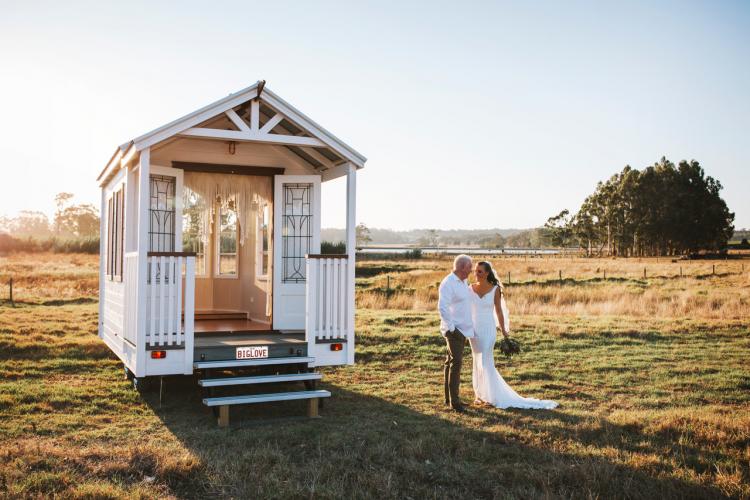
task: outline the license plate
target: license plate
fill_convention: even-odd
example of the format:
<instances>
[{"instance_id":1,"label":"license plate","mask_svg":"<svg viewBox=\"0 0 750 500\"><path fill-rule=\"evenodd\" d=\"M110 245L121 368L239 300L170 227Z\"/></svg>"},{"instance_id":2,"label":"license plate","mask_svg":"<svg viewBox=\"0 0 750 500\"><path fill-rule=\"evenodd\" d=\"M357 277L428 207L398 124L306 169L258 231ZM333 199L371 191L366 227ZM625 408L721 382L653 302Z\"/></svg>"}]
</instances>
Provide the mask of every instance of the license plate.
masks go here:
<instances>
[{"instance_id":1,"label":"license plate","mask_svg":"<svg viewBox=\"0 0 750 500\"><path fill-rule=\"evenodd\" d=\"M247 347L236 347L236 359L240 360L245 359L251 359L268 358L268 346L251 346Z\"/></svg>"}]
</instances>

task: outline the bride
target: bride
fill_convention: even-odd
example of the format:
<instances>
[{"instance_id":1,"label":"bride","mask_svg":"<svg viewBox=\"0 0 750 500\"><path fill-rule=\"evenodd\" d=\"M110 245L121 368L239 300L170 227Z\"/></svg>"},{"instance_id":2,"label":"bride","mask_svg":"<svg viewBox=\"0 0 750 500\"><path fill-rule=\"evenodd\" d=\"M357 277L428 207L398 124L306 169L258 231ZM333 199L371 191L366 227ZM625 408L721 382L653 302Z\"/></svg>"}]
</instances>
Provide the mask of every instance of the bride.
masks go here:
<instances>
[{"instance_id":1,"label":"bride","mask_svg":"<svg viewBox=\"0 0 750 500\"><path fill-rule=\"evenodd\" d=\"M496 337L496 324L507 339L510 330L508 313L503 294L503 288L489 262L483 261L478 263L475 269L476 283L472 284L472 317L474 325L475 337L469 339L473 356L473 388L475 392L475 404L493 406L499 408L552 409L559 405L553 401L521 397L506 383L495 367L493 354Z\"/></svg>"}]
</instances>

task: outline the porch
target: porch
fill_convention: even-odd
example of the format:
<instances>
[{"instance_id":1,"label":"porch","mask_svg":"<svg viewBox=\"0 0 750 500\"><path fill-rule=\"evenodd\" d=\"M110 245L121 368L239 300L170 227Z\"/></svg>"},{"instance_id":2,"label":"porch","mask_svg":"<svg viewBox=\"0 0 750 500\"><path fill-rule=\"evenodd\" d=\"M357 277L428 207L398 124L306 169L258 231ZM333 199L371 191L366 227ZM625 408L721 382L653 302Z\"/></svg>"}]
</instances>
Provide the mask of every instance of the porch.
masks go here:
<instances>
[{"instance_id":1,"label":"porch","mask_svg":"<svg viewBox=\"0 0 750 500\"><path fill-rule=\"evenodd\" d=\"M267 358L315 355L311 366L334 364L346 364L354 354L345 347L353 345L353 314L348 301L353 292L353 283L348 282L349 264L348 255L305 255L304 312L304 329L275 329L272 323L238 317L238 312L226 311L215 313L195 310L195 255L183 252L149 252L147 259L148 278L144 286L138 286L137 275L131 271L125 275L126 291L143 290L147 299L143 340L144 352L163 352L164 359L176 356L167 351L183 350L182 373L192 373L194 361L235 360L240 347L263 346L268 348ZM137 294L131 293L126 296L125 339L138 346L136 307L128 307L136 302ZM127 261L135 261L138 254L127 254ZM151 366L154 362L154 355L145 356ZM125 268L136 269L134 262Z\"/></svg>"}]
</instances>

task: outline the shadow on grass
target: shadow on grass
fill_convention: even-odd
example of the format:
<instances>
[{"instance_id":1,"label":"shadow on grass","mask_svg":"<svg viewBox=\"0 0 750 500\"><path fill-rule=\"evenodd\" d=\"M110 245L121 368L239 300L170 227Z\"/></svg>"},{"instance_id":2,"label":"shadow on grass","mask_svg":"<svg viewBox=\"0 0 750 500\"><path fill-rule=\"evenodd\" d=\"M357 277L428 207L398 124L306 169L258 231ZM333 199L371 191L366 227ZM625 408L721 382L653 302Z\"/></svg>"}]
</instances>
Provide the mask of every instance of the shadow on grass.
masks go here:
<instances>
[{"instance_id":1,"label":"shadow on grass","mask_svg":"<svg viewBox=\"0 0 750 500\"><path fill-rule=\"evenodd\" d=\"M300 401L231 408L232 425L227 429L218 428L212 412L202 406L196 383L189 378L167 380L167 403L160 408L156 394L145 394L146 402L167 427L207 467L202 476L212 481L201 490L221 496L297 497L465 497L469 498L561 496L566 497L692 498L723 497L720 490L666 476L674 472L666 461L654 463L637 469L608 459L603 450L617 449L637 453L651 452L661 456L665 450L678 448L670 437L659 437L651 449L645 449L639 428L602 422L580 428L582 417L555 411L503 410L472 408L464 416L439 408L425 412L340 386L323 384L333 395L321 411L322 419L305 419L305 401ZM527 434L544 437L539 442L574 440L584 446L601 449L601 453L555 451L555 446L528 445L508 431L521 426ZM180 490L181 496L199 496Z\"/></svg>"}]
</instances>

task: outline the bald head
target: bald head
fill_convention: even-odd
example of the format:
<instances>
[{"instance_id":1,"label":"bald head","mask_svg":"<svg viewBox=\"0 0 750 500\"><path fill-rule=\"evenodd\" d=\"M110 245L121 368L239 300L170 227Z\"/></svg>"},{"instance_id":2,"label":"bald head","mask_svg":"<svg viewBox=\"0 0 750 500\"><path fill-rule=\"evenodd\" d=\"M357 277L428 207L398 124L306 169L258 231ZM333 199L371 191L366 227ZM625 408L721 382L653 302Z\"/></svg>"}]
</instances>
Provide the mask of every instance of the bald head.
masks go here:
<instances>
[{"instance_id":1,"label":"bald head","mask_svg":"<svg viewBox=\"0 0 750 500\"><path fill-rule=\"evenodd\" d=\"M472 265L472 259L468 255L462 254L457 256L454 260L453 268L453 272L462 280L467 279L471 271Z\"/></svg>"}]
</instances>

